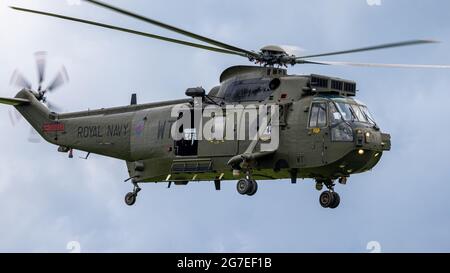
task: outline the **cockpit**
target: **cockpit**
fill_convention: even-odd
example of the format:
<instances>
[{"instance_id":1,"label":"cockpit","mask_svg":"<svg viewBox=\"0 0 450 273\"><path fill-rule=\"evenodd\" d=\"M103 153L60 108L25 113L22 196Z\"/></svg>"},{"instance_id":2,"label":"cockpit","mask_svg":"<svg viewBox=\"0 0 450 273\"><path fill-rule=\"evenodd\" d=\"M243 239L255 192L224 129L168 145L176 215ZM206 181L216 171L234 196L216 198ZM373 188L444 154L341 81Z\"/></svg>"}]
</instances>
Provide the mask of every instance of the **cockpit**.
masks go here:
<instances>
[{"instance_id":1,"label":"cockpit","mask_svg":"<svg viewBox=\"0 0 450 273\"><path fill-rule=\"evenodd\" d=\"M348 98L338 97L330 98L320 98L314 99L311 106L308 127L313 129L316 128L324 128L329 127L331 132L332 141L354 141L354 136L353 132L355 127L368 127L377 128L376 122L370 112L366 105L352 98Z\"/></svg>"},{"instance_id":2,"label":"cockpit","mask_svg":"<svg viewBox=\"0 0 450 273\"><path fill-rule=\"evenodd\" d=\"M353 99L344 99L338 98L340 99L332 99L332 103L330 103L331 120L336 122L342 120L350 122L354 122L354 121L376 125L376 123L373 117L367 107L367 106L360 102Z\"/></svg>"}]
</instances>

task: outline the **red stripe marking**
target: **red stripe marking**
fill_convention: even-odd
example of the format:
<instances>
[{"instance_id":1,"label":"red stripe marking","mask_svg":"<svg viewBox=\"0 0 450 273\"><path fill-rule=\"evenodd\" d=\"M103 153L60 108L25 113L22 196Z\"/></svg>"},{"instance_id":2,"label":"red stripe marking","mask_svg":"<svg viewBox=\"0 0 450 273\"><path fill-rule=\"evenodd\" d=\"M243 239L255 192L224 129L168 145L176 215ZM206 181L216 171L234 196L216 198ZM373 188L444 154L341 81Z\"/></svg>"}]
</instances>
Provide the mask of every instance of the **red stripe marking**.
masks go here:
<instances>
[{"instance_id":1,"label":"red stripe marking","mask_svg":"<svg viewBox=\"0 0 450 273\"><path fill-rule=\"evenodd\" d=\"M64 124L60 123L48 123L43 125L43 132L47 132L45 133L52 132L60 132L65 131L65 127Z\"/></svg>"}]
</instances>

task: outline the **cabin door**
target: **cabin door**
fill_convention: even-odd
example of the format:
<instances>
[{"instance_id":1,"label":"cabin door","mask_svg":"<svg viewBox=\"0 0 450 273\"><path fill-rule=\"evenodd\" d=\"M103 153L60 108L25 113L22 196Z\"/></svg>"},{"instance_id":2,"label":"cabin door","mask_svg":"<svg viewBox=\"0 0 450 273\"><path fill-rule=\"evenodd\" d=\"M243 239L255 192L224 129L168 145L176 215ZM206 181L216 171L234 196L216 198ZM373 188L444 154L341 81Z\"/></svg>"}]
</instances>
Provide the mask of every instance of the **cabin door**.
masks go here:
<instances>
[{"instance_id":1,"label":"cabin door","mask_svg":"<svg viewBox=\"0 0 450 273\"><path fill-rule=\"evenodd\" d=\"M226 135L227 129L227 125L232 127L227 130L230 131L235 132L236 125L236 121L232 118L227 116L224 110L224 114L220 116L210 117L203 117L202 127L203 131L202 139L199 143L199 156L204 157L224 157L237 155L238 149L238 142L235 137L231 137Z\"/></svg>"},{"instance_id":2,"label":"cabin door","mask_svg":"<svg viewBox=\"0 0 450 273\"><path fill-rule=\"evenodd\" d=\"M305 155L307 165L311 167L319 166L325 164L327 155L326 156L327 150L325 143L326 138L329 137L329 129L327 126L327 102L313 102L311 106L310 111L307 129L307 136L309 139L309 148Z\"/></svg>"},{"instance_id":3,"label":"cabin door","mask_svg":"<svg viewBox=\"0 0 450 273\"><path fill-rule=\"evenodd\" d=\"M195 126L194 117L194 112L195 111L191 110L191 126L188 126L189 128L182 126L178 129L181 131L179 132L183 134L183 139L175 141L174 146L174 152L176 156L186 157L187 156L192 157L198 155L199 139L198 141L198 130L199 130L198 126ZM182 112L179 118L182 118Z\"/></svg>"}]
</instances>

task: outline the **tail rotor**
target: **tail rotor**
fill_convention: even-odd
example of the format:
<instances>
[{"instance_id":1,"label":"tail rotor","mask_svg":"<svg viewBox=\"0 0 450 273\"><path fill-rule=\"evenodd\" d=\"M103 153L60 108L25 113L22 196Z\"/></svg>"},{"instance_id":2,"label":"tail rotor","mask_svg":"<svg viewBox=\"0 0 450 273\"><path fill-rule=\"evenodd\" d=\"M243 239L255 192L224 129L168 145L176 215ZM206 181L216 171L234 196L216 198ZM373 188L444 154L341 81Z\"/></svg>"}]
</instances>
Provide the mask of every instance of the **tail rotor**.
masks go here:
<instances>
[{"instance_id":1,"label":"tail rotor","mask_svg":"<svg viewBox=\"0 0 450 273\"><path fill-rule=\"evenodd\" d=\"M37 89L33 89L33 86L27 78L17 69L14 71L9 84L22 89L27 89L35 94L36 99L43 103L52 112L61 112L62 108L47 99L47 94L52 93L70 81L66 68L63 66L59 69L56 75L50 83L46 86L47 53L44 51L39 51L34 54L37 72ZM17 111L11 110L9 113L11 123L14 127L18 125L22 119L21 115ZM38 143L41 139L36 131L32 127L27 141L34 143Z\"/></svg>"},{"instance_id":2,"label":"tail rotor","mask_svg":"<svg viewBox=\"0 0 450 273\"><path fill-rule=\"evenodd\" d=\"M47 87L44 87L46 76L47 56L47 52L41 51L34 54L36 64L37 72L37 76L38 82L36 91L34 90L32 85L28 79L18 70L15 70L11 78L10 84L20 88L25 88L35 93L35 97L40 101L48 106L51 111L60 109L60 107L57 107L54 103L50 103L46 97L47 93L51 93L64 85L69 82L69 77L66 68L63 66L60 68L56 75ZM52 106L52 110L50 106Z\"/></svg>"}]
</instances>

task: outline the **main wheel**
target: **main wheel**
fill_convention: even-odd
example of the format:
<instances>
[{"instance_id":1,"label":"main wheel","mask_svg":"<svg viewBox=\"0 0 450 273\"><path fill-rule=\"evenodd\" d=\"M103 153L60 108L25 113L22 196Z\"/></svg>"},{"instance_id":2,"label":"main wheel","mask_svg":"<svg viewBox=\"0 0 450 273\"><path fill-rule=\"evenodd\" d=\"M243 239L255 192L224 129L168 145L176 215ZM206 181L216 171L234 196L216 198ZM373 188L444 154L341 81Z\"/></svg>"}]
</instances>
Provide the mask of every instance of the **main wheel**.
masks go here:
<instances>
[{"instance_id":1,"label":"main wheel","mask_svg":"<svg viewBox=\"0 0 450 273\"><path fill-rule=\"evenodd\" d=\"M256 181L255 180L251 180L252 187L251 188L247 194L248 196L252 196L255 195L258 189L258 185Z\"/></svg>"},{"instance_id":2,"label":"main wheel","mask_svg":"<svg viewBox=\"0 0 450 273\"><path fill-rule=\"evenodd\" d=\"M333 201L332 203L329 207L332 209L334 209L338 207L340 203L340 197L338 193L334 192L332 193L333 195Z\"/></svg>"},{"instance_id":3,"label":"main wheel","mask_svg":"<svg viewBox=\"0 0 450 273\"><path fill-rule=\"evenodd\" d=\"M242 179L238 181L237 186L237 190L241 195L245 195L249 193L249 192L252 188L253 184L251 180L243 179Z\"/></svg>"},{"instance_id":4,"label":"main wheel","mask_svg":"<svg viewBox=\"0 0 450 273\"><path fill-rule=\"evenodd\" d=\"M125 199L125 203L129 206L133 206L135 204L137 196L137 194L132 192L130 192L126 194Z\"/></svg>"},{"instance_id":5,"label":"main wheel","mask_svg":"<svg viewBox=\"0 0 450 273\"><path fill-rule=\"evenodd\" d=\"M319 200L322 207L324 208L328 208L333 204L334 200L334 196L332 192L330 191L324 191L320 196Z\"/></svg>"}]
</instances>

